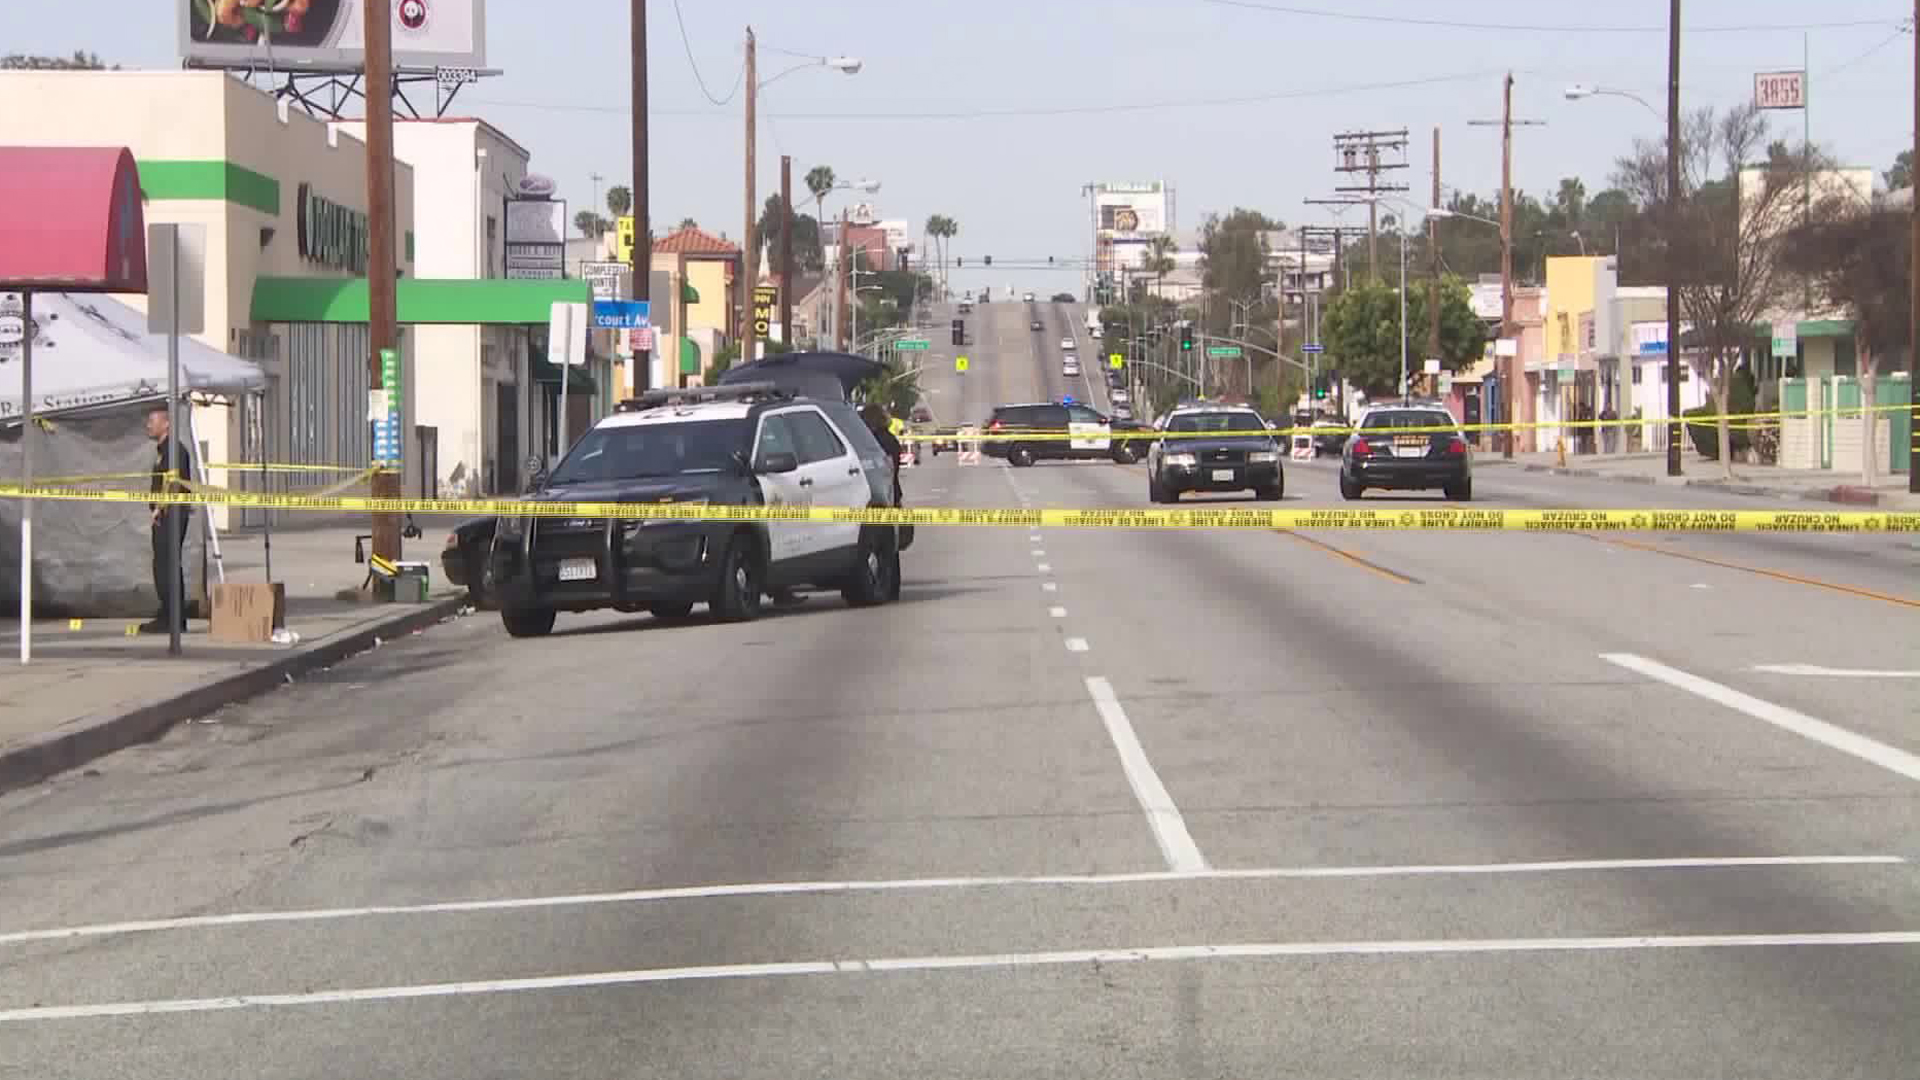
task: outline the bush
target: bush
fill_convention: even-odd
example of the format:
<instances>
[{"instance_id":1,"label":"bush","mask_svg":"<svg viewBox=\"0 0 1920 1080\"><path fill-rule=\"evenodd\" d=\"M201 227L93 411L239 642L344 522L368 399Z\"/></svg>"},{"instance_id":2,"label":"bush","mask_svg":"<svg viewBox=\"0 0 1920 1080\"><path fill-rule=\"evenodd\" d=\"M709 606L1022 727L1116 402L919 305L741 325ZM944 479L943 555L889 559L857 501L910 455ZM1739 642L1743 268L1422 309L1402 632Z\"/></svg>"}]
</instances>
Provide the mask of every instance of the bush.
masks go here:
<instances>
[{"instance_id":1,"label":"bush","mask_svg":"<svg viewBox=\"0 0 1920 1080\"><path fill-rule=\"evenodd\" d=\"M1719 460L1718 426L1714 422L1719 415L1715 406L1709 403L1683 412L1689 437L1698 453L1708 460ZM1737 417L1754 413L1757 408L1757 386L1748 369L1742 368L1734 372L1729 389L1730 415ZM1751 420L1733 420L1729 432L1729 440L1734 453L1743 454L1750 448L1753 431Z\"/></svg>"}]
</instances>

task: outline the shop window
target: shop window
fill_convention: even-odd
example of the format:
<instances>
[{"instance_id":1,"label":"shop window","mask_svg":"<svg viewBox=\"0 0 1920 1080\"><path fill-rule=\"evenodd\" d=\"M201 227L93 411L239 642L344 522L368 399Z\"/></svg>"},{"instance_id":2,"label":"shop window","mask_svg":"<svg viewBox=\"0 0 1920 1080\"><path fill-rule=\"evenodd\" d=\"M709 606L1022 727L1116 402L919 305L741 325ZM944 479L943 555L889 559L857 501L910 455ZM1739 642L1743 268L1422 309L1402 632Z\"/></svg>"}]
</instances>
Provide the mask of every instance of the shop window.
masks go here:
<instances>
[{"instance_id":1,"label":"shop window","mask_svg":"<svg viewBox=\"0 0 1920 1080\"><path fill-rule=\"evenodd\" d=\"M322 324L296 324L289 327L288 441L286 451L289 462L295 464L324 464L326 455L325 430L325 376L328 366L329 327Z\"/></svg>"},{"instance_id":2,"label":"shop window","mask_svg":"<svg viewBox=\"0 0 1920 1080\"><path fill-rule=\"evenodd\" d=\"M1838 376L1855 377L1858 373L1855 341L1849 337L1838 337L1833 339L1833 375Z\"/></svg>"}]
</instances>

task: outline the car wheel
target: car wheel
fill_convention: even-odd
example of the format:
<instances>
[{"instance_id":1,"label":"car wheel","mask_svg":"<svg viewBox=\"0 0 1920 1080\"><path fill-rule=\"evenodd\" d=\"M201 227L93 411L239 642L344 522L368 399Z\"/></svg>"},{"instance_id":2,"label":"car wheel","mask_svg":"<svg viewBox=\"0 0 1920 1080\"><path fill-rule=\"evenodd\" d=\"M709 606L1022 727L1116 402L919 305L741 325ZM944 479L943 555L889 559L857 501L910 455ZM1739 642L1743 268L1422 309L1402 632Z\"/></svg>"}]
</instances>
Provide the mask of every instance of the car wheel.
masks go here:
<instances>
[{"instance_id":1,"label":"car wheel","mask_svg":"<svg viewBox=\"0 0 1920 1080\"><path fill-rule=\"evenodd\" d=\"M747 533L738 533L731 538L722 561L720 580L709 603L710 610L717 618L732 622L750 621L760 615L762 607L762 565L757 543Z\"/></svg>"},{"instance_id":2,"label":"car wheel","mask_svg":"<svg viewBox=\"0 0 1920 1080\"><path fill-rule=\"evenodd\" d=\"M1470 478L1445 485L1443 492L1448 500L1461 502L1472 501L1472 484Z\"/></svg>"},{"instance_id":3,"label":"car wheel","mask_svg":"<svg viewBox=\"0 0 1920 1080\"><path fill-rule=\"evenodd\" d=\"M1025 446L1014 446L1008 450L1008 460L1014 467L1031 467L1034 463L1034 456L1032 450Z\"/></svg>"},{"instance_id":4,"label":"car wheel","mask_svg":"<svg viewBox=\"0 0 1920 1080\"><path fill-rule=\"evenodd\" d=\"M693 605L692 601L676 601L652 605L649 610L654 617L663 620L677 620L687 618L691 613Z\"/></svg>"},{"instance_id":5,"label":"car wheel","mask_svg":"<svg viewBox=\"0 0 1920 1080\"><path fill-rule=\"evenodd\" d=\"M1151 503L1158 504L1165 501L1164 494L1159 483L1150 477L1148 484L1148 498Z\"/></svg>"},{"instance_id":6,"label":"car wheel","mask_svg":"<svg viewBox=\"0 0 1920 1080\"><path fill-rule=\"evenodd\" d=\"M503 610L501 612L502 623L509 635L516 638L539 637L549 634L555 624L556 612L550 609Z\"/></svg>"},{"instance_id":7,"label":"car wheel","mask_svg":"<svg viewBox=\"0 0 1920 1080\"><path fill-rule=\"evenodd\" d=\"M489 546L475 544L469 546L465 559L466 565L466 575L469 603L477 610L492 610L495 606L493 571Z\"/></svg>"},{"instance_id":8,"label":"car wheel","mask_svg":"<svg viewBox=\"0 0 1920 1080\"><path fill-rule=\"evenodd\" d=\"M1116 445L1112 453L1113 460L1117 463L1124 465L1130 465L1138 460L1138 454L1130 441L1122 441Z\"/></svg>"},{"instance_id":9,"label":"car wheel","mask_svg":"<svg viewBox=\"0 0 1920 1080\"><path fill-rule=\"evenodd\" d=\"M1257 498L1263 501L1281 501L1284 494L1284 482L1280 481L1270 486L1256 490Z\"/></svg>"},{"instance_id":10,"label":"car wheel","mask_svg":"<svg viewBox=\"0 0 1920 1080\"><path fill-rule=\"evenodd\" d=\"M1342 497L1348 500L1358 500L1364 492L1364 486L1342 474L1339 483L1339 487Z\"/></svg>"},{"instance_id":11,"label":"car wheel","mask_svg":"<svg viewBox=\"0 0 1920 1080\"><path fill-rule=\"evenodd\" d=\"M857 607L876 606L896 597L899 572L898 550L889 528L869 526L862 529L857 550L857 560L848 582L842 589L843 597L849 605Z\"/></svg>"}]
</instances>

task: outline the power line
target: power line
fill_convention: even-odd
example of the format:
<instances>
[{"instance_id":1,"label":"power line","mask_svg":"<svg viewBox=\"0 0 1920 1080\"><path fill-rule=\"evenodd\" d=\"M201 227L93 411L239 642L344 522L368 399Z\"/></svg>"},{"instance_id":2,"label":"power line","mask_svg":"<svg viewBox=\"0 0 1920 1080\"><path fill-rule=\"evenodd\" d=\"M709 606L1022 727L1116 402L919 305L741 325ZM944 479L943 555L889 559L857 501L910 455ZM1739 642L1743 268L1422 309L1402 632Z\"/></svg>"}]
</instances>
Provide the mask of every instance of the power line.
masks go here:
<instances>
[{"instance_id":1,"label":"power line","mask_svg":"<svg viewBox=\"0 0 1920 1080\"><path fill-rule=\"evenodd\" d=\"M1851 59L1827 68L1818 73L1819 77L1824 78L1852 67L1868 59L1890 44L1911 32L1911 22L1902 25L1891 34L1879 42Z\"/></svg>"},{"instance_id":2,"label":"power line","mask_svg":"<svg viewBox=\"0 0 1920 1080\"><path fill-rule=\"evenodd\" d=\"M1406 88L1483 79L1500 75L1499 69L1340 86L1318 87L1247 96L1200 99L1182 99L1101 105L1036 107L924 112L868 112L782 113L773 118L785 120L851 120L874 121L899 120L962 120L1123 113L1169 109L1226 107L1381 90ZM624 113L628 111L618 106L497 100L476 100L476 104L558 111L601 113ZM721 116L710 110L654 110L654 115Z\"/></svg>"},{"instance_id":3,"label":"power line","mask_svg":"<svg viewBox=\"0 0 1920 1080\"><path fill-rule=\"evenodd\" d=\"M1459 30L1586 34L1595 33L1668 33L1665 24L1640 26L1610 25L1593 26L1534 24L1506 24L1349 12L1256 2L1252 0L1202 0L1221 6L1323 19ZM1884 27L1899 21L1891 19L1873 19L1785 24L1719 25L1683 27L1684 33L1753 33Z\"/></svg>"},{"instance_id":4,"label":"power line","mask_svg":"<svg viewBox=\"0 0 1920 1080\"><path fill-rule=\"evenodd\" d=\"M717 106L726 106L739 91L745 72L744 62L734 86L725 99L715 98L708 89L694 56L682 14L679 0L672 0L680 35L689 63L702 94L712 103ZM623 112L630 110L617 110Z\"/></svg>"}]
</instances>

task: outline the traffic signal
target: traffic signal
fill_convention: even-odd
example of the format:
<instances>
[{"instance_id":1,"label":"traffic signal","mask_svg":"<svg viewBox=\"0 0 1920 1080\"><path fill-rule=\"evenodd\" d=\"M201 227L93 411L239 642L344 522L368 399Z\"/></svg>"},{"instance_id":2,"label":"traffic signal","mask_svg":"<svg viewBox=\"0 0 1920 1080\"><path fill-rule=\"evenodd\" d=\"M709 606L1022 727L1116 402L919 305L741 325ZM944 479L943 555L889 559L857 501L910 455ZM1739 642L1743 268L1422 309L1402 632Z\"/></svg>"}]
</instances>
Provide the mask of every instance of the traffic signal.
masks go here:
<instances>
[{"instance_id":1,"label":"traffic signal","mask_svg":"<svg viewBox=\"0 0 1920 1080\"><path fill-rule=\"evenodd\" d=\"M990 267L993 262L991 254L984 257L984 261L985 265Z\"/></svg>"},{"instance_id":2,"label":"traffic signal","mask_svg":"<svg viewBox=\"0 0 1920 1080\"><path fill-rule=\"evenodd\" d=\"M956 318L952 320L951 333L951 338L952 344L958 346L964 344L964 320Z\"/></svg>"},{"instance_id":3,"label":"traffic signal","mask_svg":"<svg viewBox=\"0 0 1920 1080\"><path fill-rule=\"evenodd\" d=\"M964 267L964 257L955 257L955 267Z\"/></svg>"},{"instance_id":4,"label":"traffic signal","mask_svg":"<svg viewBox=\"0 0 1920 1080\"><path fill-rule=\"evenodd\" d=\"M1180 329L1180 349L1184 352L1191 352L1194 347L1194 338L1191 324L1183 324Z\"/></svg>"},{"instance_id":5,"label":"traffic signal","mask_svg":"<svg viewBox=\"0 0 1920 1080\"><path fill-rule=\"evenodd\" d=\"M1329 396L1330 386L1329 377L1324 373L1315 373L1313 380L1313 397L1317 400L1324 400Z\"/></svg>"}]
</instances>

